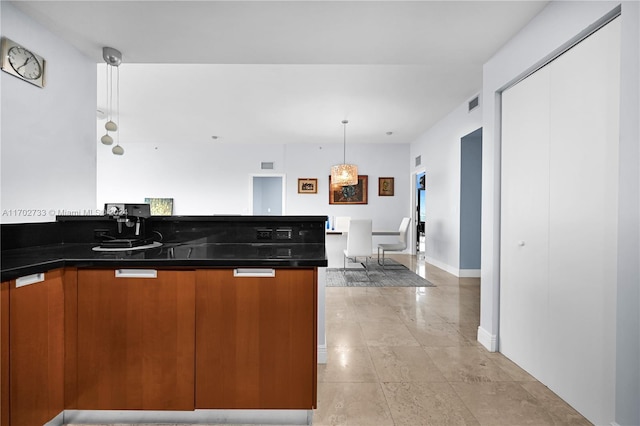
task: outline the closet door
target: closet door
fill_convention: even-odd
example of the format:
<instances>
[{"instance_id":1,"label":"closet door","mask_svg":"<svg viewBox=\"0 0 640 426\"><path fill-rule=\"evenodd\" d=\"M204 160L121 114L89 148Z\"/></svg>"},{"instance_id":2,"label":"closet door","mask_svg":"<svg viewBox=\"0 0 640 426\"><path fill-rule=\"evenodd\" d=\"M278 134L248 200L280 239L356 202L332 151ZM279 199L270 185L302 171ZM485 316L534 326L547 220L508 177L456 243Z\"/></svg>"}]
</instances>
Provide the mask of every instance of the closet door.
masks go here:
<instances>
[{"instance_id":1,"label":"closet door","mask_svg":"<svg viewBox=\"0 0 640 426\"><path fill-rule=\"evenodd\" d=\"M619 91L620 59L620 19L615 19L546 66L503 93L502 160L500 350L596 424L610 423L614 413L615 341L615 300L617 243Z\"/></svg>"},{"instance_id":2,"label":"closet door","mask_svg":"<svg viewBox=\"0 0 640 426\"><path fill-rule=\"evenodd\" d=\"M620 19L616 19L567 52L551 64L550 159L550 223L549 267L550 279L549 310L550 331L547 344L549 353L554 361L549 367L549 386L570 403L585 406L585 413L597 413L598 407L613 406L615 363L615 312L618 206L618 170L620 55ZM598 424L613 419L603 412L601 418L589 416L591 421Z\"/></svg>"},{"instance_id":3,"label":"closet door","mask_svg":"<svg viewBox=\"0 0 640 426\"><path fill-rule=\"evenodd\" d=\"M549 243L548 221L549 217L549 69L544 68L505 92L502 97L503 118L502 136L501 257L501 286L500 351L506 356L518 362L521 367L533 374L540 373L543 360L547 314L546 305L549 289L548 247Z\"/></svg>"}]
</instances>

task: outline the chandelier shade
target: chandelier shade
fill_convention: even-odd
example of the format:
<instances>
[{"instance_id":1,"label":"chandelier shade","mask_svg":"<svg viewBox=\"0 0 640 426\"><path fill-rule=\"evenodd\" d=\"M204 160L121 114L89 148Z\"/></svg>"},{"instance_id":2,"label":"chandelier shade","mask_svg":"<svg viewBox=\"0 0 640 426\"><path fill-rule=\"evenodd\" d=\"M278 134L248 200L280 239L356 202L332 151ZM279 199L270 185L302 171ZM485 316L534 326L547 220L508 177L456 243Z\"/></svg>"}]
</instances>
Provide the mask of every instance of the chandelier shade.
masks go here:
<instances>
[{"instance_id":1,"label":"chandelier shade","mask_svg":"<svg viewBox=\"0 0 640 426\"><path fill-rule=\"evenodd\" d=\"M335 165L331 167L331 186L342 186L357 185L358 181L358 167L354 164L346 164L346 126L349 122L343 119L342 123L344 127L343 152L343 163Z\"/></svg>"},{"instance_id":2,"label":"chandelier shade","mask_svg":"<svg viewBox=\"0 0 640 426\"><path fill-rule=\"evenodd\" d=\"M332 185L338 186L342 186L355 185L358 183L358 170L356 165L352 164L339 164L331 167L331 181Z\"/></svg>"}]
</instances>

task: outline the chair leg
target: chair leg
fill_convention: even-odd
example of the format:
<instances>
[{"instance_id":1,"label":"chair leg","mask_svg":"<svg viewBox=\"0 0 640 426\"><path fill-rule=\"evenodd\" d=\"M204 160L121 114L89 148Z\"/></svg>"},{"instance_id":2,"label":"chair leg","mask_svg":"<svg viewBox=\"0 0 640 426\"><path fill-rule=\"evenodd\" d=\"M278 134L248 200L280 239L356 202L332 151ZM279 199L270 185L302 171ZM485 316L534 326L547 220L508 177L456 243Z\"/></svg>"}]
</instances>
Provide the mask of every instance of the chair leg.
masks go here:
<instances>
[{"instance_id":1,"label":"chair leg","mask_svg":"<svg viewBox=\"0 0 640 426\"><path fill-rule=\"evenodd\" d=\"M382 249L382 264L380 261L380 253L381 249L382 248L378 247L378 260L377 260L379 265L381 265L383 270L384 270L385 266L385 251L386 250Z\"/></svg>"}]
</instances>

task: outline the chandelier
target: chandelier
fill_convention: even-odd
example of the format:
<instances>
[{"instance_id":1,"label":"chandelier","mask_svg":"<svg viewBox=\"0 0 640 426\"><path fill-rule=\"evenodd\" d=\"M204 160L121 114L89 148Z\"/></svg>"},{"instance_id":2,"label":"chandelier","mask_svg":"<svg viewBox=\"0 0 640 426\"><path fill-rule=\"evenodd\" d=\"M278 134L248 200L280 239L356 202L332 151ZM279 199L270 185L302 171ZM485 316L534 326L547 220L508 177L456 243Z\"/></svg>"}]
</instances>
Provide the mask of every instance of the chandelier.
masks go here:
<instances>
[{"instance_id":1,"label":"chandelier","mask_svg":"<svg viewBox=\"0 0 640 426\"><path fill-rule=\"evenodd\" d=\"M115 123L119 121L119 101L120 97L119 92L119 66L122 61L122 55L120 51L110 47L103 47L103 58L107 64L106 75L106 89L108 109L108 120L105 124L106 134L101 137L101 142L105 145L112 145L114 141L113 137L108 133L118 131L118 125ZM112 149L112 153L116 155L124 155L124 150L119 143L119 132L118 132L116 145ZM116 82L115 87L115 102L114 99L114 68L115 70L115 78ZM114 122L114 102L116 113Z\"/></svg>"},{"instance_id":2,"label":"chandelier","mask_svg":"<svg viewBox=\"0 0 640 426\"><path fill-rule=\"evenodd\" d=\"M343 152L343 163L335 165L331 167L331 184L335 186L343 186L356 185L358 182L358 170L356 164L346 164L346 126L349 122L343 119L342 123L344 127Z\"/></svg>"}]
</instances>

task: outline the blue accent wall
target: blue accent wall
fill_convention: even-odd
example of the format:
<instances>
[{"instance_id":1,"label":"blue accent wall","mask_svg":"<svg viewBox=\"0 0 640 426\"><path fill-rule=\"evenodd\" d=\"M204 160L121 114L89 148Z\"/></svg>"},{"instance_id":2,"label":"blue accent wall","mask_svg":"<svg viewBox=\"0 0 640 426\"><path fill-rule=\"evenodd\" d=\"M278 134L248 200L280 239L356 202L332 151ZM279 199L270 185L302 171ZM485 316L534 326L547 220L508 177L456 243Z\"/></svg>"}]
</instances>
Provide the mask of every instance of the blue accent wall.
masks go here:
<instances>
[{"instance_id":1,"label":"blue accent wall","mask_svg":"<svg viewBox=\"0 0 640 426\"><path fill-rule=\"evenodd\" d=\"M461 138L461 177L460 200L460 264L459 269L474 269L479 270L481 266L481 226L482 174L482 130L481 128Z\"/></svg>"}]
</instances>

